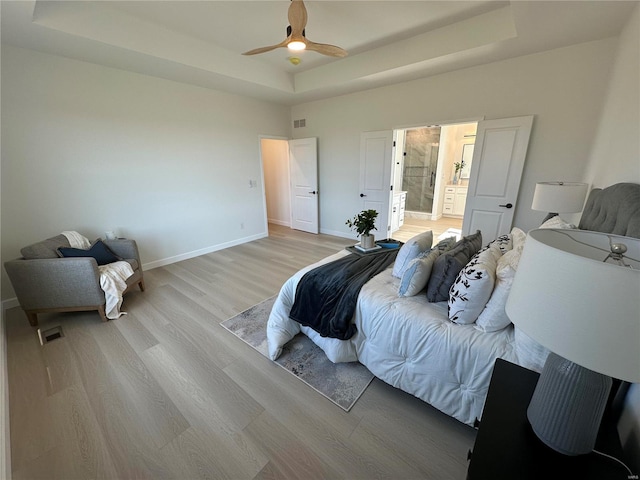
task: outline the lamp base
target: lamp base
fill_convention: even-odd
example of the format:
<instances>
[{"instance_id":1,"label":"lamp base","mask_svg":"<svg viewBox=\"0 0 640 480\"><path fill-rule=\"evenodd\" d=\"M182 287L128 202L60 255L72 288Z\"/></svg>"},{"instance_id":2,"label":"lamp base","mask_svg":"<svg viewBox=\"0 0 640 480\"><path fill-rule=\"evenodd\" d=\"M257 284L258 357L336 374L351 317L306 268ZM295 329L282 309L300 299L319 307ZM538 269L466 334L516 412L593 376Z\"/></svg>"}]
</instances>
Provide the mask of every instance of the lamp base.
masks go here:
<instances>
[{"instance_id":1,"label":"lamp base","mask_svg":"<svg viewBox=\"0 0 640 480\"><path fill-rule=\"evenodd\" d=\"M612 382L611 378L580 366L551 352L546 361L527 411L527 416L534 431L540 440L553 449L566 455L576 455L587 454L593 450L603 414L605 409Z\"/></svg>"}]
</instances>

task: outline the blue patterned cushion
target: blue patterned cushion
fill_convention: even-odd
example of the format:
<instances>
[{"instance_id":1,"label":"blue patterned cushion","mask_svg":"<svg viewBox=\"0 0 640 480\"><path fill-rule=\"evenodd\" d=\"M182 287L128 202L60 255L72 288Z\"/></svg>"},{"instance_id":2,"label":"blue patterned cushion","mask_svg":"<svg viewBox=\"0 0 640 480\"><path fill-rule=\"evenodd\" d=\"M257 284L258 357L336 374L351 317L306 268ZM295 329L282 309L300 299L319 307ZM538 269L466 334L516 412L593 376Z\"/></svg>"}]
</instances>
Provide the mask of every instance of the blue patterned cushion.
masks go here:
<instances>
[{"instance_id":1,"label":"blue patterned cushion","mask_svg":"<svg viewBox=\"0 0 640 480\"><path fill-rule=\"evenodd\" d=\"M430 230L415 236L404 244L403 244L398 253L393 268L392 275L399 278L402 278L404 271L408 267L410 262L421 254L430 250L433 242L433 234Z\"/></svg>"}]
</instances>

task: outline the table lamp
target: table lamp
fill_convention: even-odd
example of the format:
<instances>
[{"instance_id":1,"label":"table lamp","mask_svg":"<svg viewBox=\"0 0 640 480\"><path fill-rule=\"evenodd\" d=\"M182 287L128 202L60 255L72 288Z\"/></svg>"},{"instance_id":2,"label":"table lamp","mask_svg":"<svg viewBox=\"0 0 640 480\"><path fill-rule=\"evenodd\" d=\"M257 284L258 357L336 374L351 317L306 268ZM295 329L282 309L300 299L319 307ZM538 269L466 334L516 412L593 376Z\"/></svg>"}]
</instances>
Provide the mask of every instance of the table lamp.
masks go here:
<instances>
[{"instance_id":1,"label":"table lamp","mask_svg":"<svg viewBox=\"0 0 640 480\"><path fill-rule=\"evenodd\" d=\"M640 382L640 239L573 229L539 229L529 231L506 306L506 313L516 327L550 350L527 411L527 416L533 430L541 441L558 452L568 455L586 454L593 450L612 382L611 377L630 382Z\"/></svg>"},{"instance_id":2,"label":"table lamp","mask_svg":"<svg viewBox=\"0 0 640 480\"><path fill-rule=\"evenodd\" d=\"M588 185L584 183L566 182L540 182L536 184L532 205L532 210L545 211L549 213L546 220L560 213L576 213L582 211L588 188Z\"/></svg>"}]
</instances>

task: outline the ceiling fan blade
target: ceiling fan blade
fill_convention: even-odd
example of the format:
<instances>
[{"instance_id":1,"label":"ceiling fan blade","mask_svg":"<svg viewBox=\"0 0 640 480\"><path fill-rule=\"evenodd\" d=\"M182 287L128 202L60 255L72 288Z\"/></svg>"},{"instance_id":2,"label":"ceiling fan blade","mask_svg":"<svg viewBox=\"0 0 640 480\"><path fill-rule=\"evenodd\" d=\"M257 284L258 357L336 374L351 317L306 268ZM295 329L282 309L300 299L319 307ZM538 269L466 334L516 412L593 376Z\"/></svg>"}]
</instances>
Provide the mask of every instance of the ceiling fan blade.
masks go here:
<instances>
[{"instance_id":1,"label":"ceiling fan blade","mask_svg":"<svg viewBox=\"0 0 640 480\"><path fill-rule=\"evenodd\" d=\"M288 17L289 23L292 29L293 34L299 34L301 35L307 23L307 11L305 6L302 0L292 0L288 12Z\"/></svg>"},{"instance_id":2,"label":"ceiling fan blade","mask_svg":"<svg viewBox=\"0 0 640 480\"><path fill-rule=\"evenodd\" d=\"M281 47L286 47L288 42L288 38L282 42L278 44L264 47L257 48L243 53L242 55L254 55L263 53L271 51Z\"/></svg>"},{"instance_id":3,"label":"ceiling fan blade","mask_svg":"<svg viewBox=\"0 0 640 480\"><path fill-rule=\"evenodd\" d=\"M349 54L347 51L339 47L333 45L317 43L311 41L306 38L306 49L308 50L317 52L324 55L335 57L345 57Z\"/></svg>"}]
</instances>

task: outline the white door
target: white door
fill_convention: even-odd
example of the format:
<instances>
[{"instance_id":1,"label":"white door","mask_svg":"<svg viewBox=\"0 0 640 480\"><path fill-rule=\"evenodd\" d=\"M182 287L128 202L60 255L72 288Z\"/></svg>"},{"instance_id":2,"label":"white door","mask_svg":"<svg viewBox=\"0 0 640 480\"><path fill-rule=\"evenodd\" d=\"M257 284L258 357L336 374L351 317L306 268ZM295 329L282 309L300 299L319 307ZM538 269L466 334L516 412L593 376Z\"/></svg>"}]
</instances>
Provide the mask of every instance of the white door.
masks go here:
<instances>
[{"instance_id":1,"label":"white door","mask_svg":"<svg viewBox=\"0 0 640 480\"><path fill-rule=\"evenodd\" d=\"M477 131L462 230L463 236L478 230L482 232L483 242L491 240L511 230L514 212L529 141L530 133L534 116L524 116L511 118L485 121L479 122Z\"/></svg>"},{"instance_id":2,"label":"white door","mask_svg":"<svg viewBox=\"0 0 640 480\"><path fill-rule=\"evenodd\" d=\"M318 211L318 179L317 156L317 138L308 138L306 139L289 140L291 191L291 213L292 217L291 228L317 234L319 230Z\"/></svg>"},{"instance_id":3,"label":"white door","mask_svg":"<svg viewBox=\"0 0 640 480\"><path fill-rule=\"evenodd\" d=\"M360 169L360 190L359 194L362 200L362 210L374 209L379 213L376 222L376 229L372 233L379 239L389 238L391 232L390 217L392 191L391 192L392 179L393 131L381 131L379 132L366 132L361 134Z\"/></svg>"}]
</instances>

